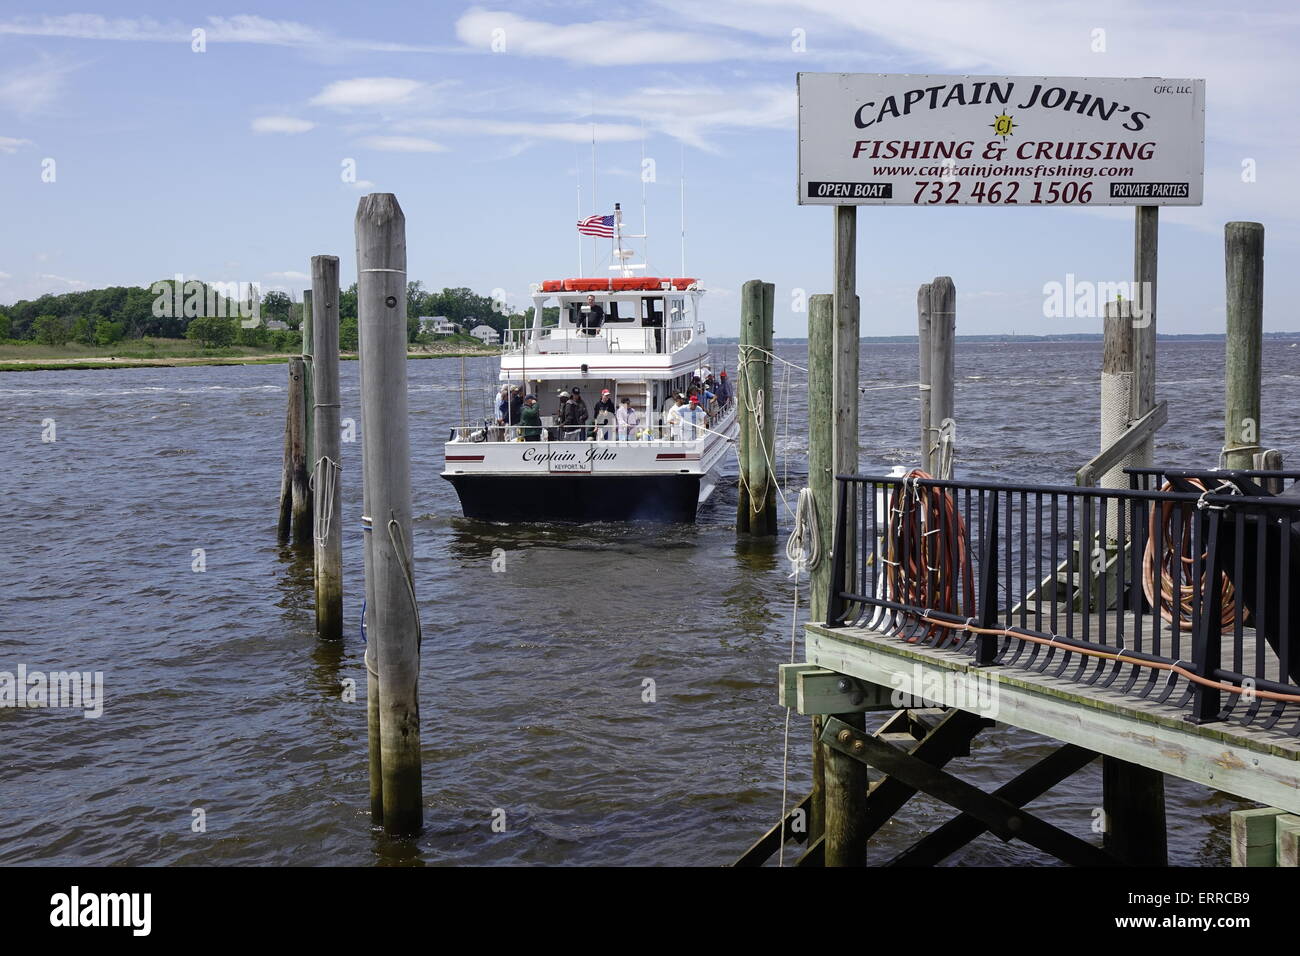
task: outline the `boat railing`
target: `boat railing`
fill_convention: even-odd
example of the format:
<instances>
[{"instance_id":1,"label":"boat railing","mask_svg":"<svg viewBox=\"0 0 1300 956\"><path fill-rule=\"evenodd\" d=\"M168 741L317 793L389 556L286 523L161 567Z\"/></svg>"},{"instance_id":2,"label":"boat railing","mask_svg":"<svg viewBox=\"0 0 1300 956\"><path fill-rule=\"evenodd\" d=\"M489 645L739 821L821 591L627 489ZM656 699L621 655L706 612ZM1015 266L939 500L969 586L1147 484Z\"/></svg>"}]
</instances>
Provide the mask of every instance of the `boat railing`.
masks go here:
<instances>
[{"instance_id":1,"label":"boat railing","mask_svg":"<svg viewBox=\"0 0 1300 956\"><path fill-rule=\"evenodd\" d=\"M1170 490L1057 486L903 477L836 476L837 512L829 578L827 625L863 627L910 643L968 653L975 665L1013 668L1178 708L1197 724L1228 719L1300 737L1300 611L1290 606L1300 587L1300 498L1272 496L1241 479L1185 479L1169 468Z\"/></svg>"},{"instance_id":2,"label":"boat railing","mask_svg":"<svg viewBox=\"0 0 1300 956\"><path fill-rule=\"evenodd\" d=\"M549 354L673 354L687 347L695 339L697 328L687 325L671 325L667 327L622 327L607 324L598 329L588 330L570 327L549 326L538 329L507 329L502 347L504 353Z\"/></svg>"}]
</instances>

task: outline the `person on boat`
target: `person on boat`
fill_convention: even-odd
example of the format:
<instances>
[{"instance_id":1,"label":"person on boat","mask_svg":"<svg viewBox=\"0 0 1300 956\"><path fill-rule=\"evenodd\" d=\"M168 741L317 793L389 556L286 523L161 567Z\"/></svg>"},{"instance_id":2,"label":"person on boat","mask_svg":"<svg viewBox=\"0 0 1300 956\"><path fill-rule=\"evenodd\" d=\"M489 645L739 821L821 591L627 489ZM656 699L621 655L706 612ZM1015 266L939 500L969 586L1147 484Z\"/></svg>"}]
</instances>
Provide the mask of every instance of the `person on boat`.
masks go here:
<instances>
[{"instance_id":1,"label":"person on boat","mask_svg":"<svg viewBox=\"0 0 1300 956\"><path fill-rule=\"evenodd\" d=\"M570 395L563 408L562 422L564 430L563 436L565 441L576 441L584 439L586 421L585 404L582 404L576 389Z\"/></svg>"},{"instance_id":2,"label":"person on boat","mask_svg":"<svg viewBox=\"0 0 1300 956\"><path fill-rule=\"evenodd\" d=\"M617 436L619 441L627 441L632 439L640 422L639 414L631 405L630 397L624 396L616 413L617 429Z\"/></svg>"},{"instance_id":3,"label":"person on boat","mask_svg":"<svg viewBox=\"0 0 1300 956\"><path fill-rule=\"evenodd\" d=\"M616 423L616 412L603 408L596 413L592 438L598 441L612 441L614 436Z\"/></svg>"},{"instance_id":4,"label":"person on boat","mask_svg":"<svg viewBox=\"0 0 1300 956\"><path fill-rule=\"evenodd\" d=\"M508 408L508 417L507 424L511 426L510 435L512 439L516 436L517 429L513 426L518 426L520 419L520 415L523 404L523 400L520 387L516 385L510 387L510 396Z\"/></svg>"},{"instance_id":5,"label":"person on boat","mask_svg":"<svg viewBox=\"0 0 1300 956\"><path fill-rule=\"evenodd\" d=\"M727 372L724 369L720 374L715 392L719 406L725 409L730 401L731 395L730 384L728 380Z\"/></svg>"},{"instance_id":6,"label":"person on boat","mask_svg":"<svg viewBox=\"0 0 1300 956\"><path fill-rule=\"evenodd\" d=\"M507 385L502 385L495 404L495 415L491 441L504 441L506 434L505 424L508 417L509 401L509 389Z\"/></svg>"},{"instance_id":7,"label":"person on boat","mask_svg":"<svg viewBox=\"0 0 1300 956\"><path fill-rule=\"evenodd\" d=\"M681 441L694 441L703 436L706 419L705 410L701 407L698 395L692 395L688 404L677 411L680 421Z\"/></svg>"},{"instance_id":8,"label":"person on boat","mask_svg":"<svg viewBox=\"0 0 1300 956\"><path fill-rule=\"evenodd\" d=\"M616 406L610 395L610 389L603 389L601 393L601 398L594 407L593 412L598 418L602 411L608 411L612 416L616 411Z\"/></svg>"},{"instance_id":9,"label":"person on boat","mask_svg":"<svg viewBox=\"0 0 1300 956\"><path fill-rule=\"evenodd\" d=\"M557 441L563 437L563 427L564 423L566 406L570 397L570 393L566 390L561 390L557 393L558 403L557 408L554 418L554 426L551 430L550 435L550 440Z\"/></svg>"},{"instance_id":10,"label":"person on boat","mask_svg":"<svg viewBox=\"0 0 1300 956\"><path fill-rule=\"evenodd\" d=\"M539 441L541 437L541 417L535 396L530 394L524 400L520 414L522 436L525 441Z\"/></svg>"},{"instance_id":11,"label":"person on boat","mask_svg":"<svg viewBox=\"0 0 1300 956\"><path fill-rule=\"evenodd\" d=\"M586 302L580 311L579 325L584 334L591 336L596 334L603 324L604 318L604 312L603 307L596 303L594 295L588 295Z\"/></svg>"},{"instance_id":12,"label":"person on boat","mask_svg":"<svg viewBox=\"0 0 1300 956\"><path fill-rule=\"evenodd\" d=\"M584 435L586 431L585 427L590 423L591 417L584 399L582 398L580 388L575 386L571 391L571 400L576 402L579 405L581 416L580 424L584 426Z\"/></svg>"},{"instance_id":13,"label":"person on boat","mask_svg":"<svg viewBox=\"0 0 1300 956\"><path fill-rule=\"evenodd\" d=\"M668 432L668 439L672 441L681 441L682 424L681 411L683 404L681 394L671 396L671 405L664 417L664 424Z\"/></svg>"}]
</instances>

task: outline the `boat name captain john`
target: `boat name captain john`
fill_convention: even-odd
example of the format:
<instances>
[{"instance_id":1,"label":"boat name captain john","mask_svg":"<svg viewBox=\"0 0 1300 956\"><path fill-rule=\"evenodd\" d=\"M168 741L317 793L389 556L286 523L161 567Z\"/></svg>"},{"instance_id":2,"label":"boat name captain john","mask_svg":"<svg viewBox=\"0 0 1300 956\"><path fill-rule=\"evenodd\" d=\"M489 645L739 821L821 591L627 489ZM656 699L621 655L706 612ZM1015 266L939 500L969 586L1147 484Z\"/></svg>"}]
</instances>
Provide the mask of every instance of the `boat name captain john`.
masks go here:
<instances>
[{"instance_id":1,"label":"boat name captain john","mask_svg":"<svg viewBox=\"0 0 1300 956\"><path fill-rule=\"evenodd\" d=\"M529 447L522 452L522 460L526 462L571 462L580 460L585 463L590 463L594 461L614 461L618 456L616 452L601 448L591 447L585 449L581 458L572 451L542 451L533 447Z\"/></svg>"}]
</instances>

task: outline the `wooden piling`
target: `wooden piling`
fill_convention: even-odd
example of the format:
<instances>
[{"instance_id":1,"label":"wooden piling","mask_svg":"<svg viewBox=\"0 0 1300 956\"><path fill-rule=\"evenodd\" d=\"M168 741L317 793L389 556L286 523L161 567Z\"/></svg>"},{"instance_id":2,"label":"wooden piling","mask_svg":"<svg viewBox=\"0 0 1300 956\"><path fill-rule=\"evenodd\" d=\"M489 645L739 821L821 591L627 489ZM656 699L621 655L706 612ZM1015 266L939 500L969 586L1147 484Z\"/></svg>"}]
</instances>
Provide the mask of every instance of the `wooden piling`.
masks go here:
<instances>
[{"instance_id":1,"label":"wooden piling","mask_svg":"<svg viewBox=\"0 0 1300 956\"><path fill-rule=\"evenodd\" d=\"M833 295L813 295L809 301L808 342L808 481L818 519L820 560L810 571L809 614L812 621L825 622L832 563L832 523L835 516L833 454L833 442L835 415L833 370L835 342L834 303ZM823 719L818 715L812 717L812 795L809 808L809 845L825 833L825 753L820 741Z\"/></svg>"},{"instance_id":2,"label":"wooden piling","mask_svg":"<svg viewBox=\"0 0 1300 956\"><path fill-rule=\"evenodd\" d=\"M291 437L294 412L294 385L291 367L285 418L282 463L282 475L278 509L277 538L280 544L287 544L290 538L292 523L292 446Z\"/></svg>"},{"instance_id":3,"label":"wooden piling","mask_svg":"<svg viewBox=\"0 0 1300 956\"><path fill-rule=\"evenodd\" d=\"M1104 816L1103 847L1121 862L1131 865L1166 866L1168 862L1164 774L1157 770L1113 757L1102 755Z\"/></svg>"},{"instance_id":4,"label":"wooden piling","mask_svg":"<svg viewBox=\"0 0 1300 956\"><path fill-rule=\"evenodd\" d=\"M299 357L294 357L289 362L289 434L292 513L292 543L298 547L310 547L312 540L312 524L311 503L309 491L306 440L306 397L304 387L304 361Z\"/></svg>"},{"instance_id":5,"label":"wooden piling","mask_svg":"<svg viewBox=\"0 0 1300 956\"><path fill-rule=\"evenodd\" d=\"M918 330L918 349L920 428L921 437L919 467L932 474L932 466L930 451L933 444L931 393L931 324L930 305L931 283L924 283L919 287L917 295Z\"/></svg>"},{"instance_id":6,"label":"wooden piling","mask_svg":"<svg viewBox=\"0 0 1300 956\"><path fill-rule=\"evenodd\" d=\"M1263 323L1263 278L1264 226L1254 222L1228 222L1225 229L1227 317L1226 322L1224 467L1249 470L1252 466L1255 453L1260 452L1261 366Z\"/></svg>"},{"instance_id":7,"label":"wooden piling","mask_svg":"<svg viewBox=\"0 0 1300 956\"><path fill-rule=\"evenodd\" d=\"M949 277L936 277L930 284L930 327L931 372L930 383L932 435L930 473L947 479L952 474L943 474L944 470L951 467L953 450L944 451L942 440L945 420L954 420L956 294L953 280Z\"/></svg>"},{"instance_id":8,"label":"wooden piling","mask_svg":"<svg viewBox=\"0 0 1300 956\"><path fill-rule=\"evenodd\" d=\"M342 636L342 545L339 368L338 334L339 328L339 259L335 256L314 256L311 261L313 294L304 293L305 302L320 302L320 310L313 327L315 411L314 422L314 445L317 456L314 469L314 565L317 635L324 640L339 640Z\"/></svg>"},{"instance_id":9,"label":"wooden piling","mask_svg":"<svg viewBox=\"0 0 1300 956\"><path fill-rule=\"evenodd\" d=\"M1156 405L1156 379L1158 238L1159 206L1139 206L1135 208L1134 263L1135 298L1140 301L1141 313L1133 318L1134 387L1129 418L1135 422L1150 412ZM1143 443L1134 457L1135 464L1150 467L1154 462L1154 437Z\"/></svg>"},{"instance_id":10,"label":"wooden piling","mask_svg":"<svg viewBox=\"0 0 1300 956\"><path fill-rule=\"evenodd\" d=\"M808 408L808 482L819 521L821 561L810 572L809 611L812 621L825 621L831 572L832 524L836 512L833 451L835 414L833 369L835 342L833 297L829 295L814 295L809 299L807 404Z\"/></svg>"},{"instance_id":11,"label":"wooden piling","mask_svg":"<svg viewBox=\"0 0 1300 956\"><path fill-rule=\"evenodd\" d=\"M1108 448L1129 428L1132 403L1132 391L1135 385L1134 364L1134 339L1131 328L1131 318L1119 302L1107 302L1104 307L1102 368L1101 373L1101 421L1100 451ZM1130 481L1122 469L1127 465L1136 464L1131 455L1099 478L1100 487L1127 488ZM1115 525L1118 515L1113 513L1109 517L1111 538L1118 534Z\"/></svg>"},{"instance_id":12,"label":"wooden piling","mask_svg":"<svg viewBox=\"0 0 1300 956\"><path fill-rule=\"evenodd\" d=\"M834 411L831 447L832 486L834 474L856 474L858 470L858 415L859 403L860 306L856 291L856 206L836 206L834 221L834 291L832 297L831 400ZM868 782L866 765L816 742L822 766L824 813L824 862L826 866L865 866L868 831L865 813ZM847 553L856 553L856 514L850 510L843 537ZM862 713L835 715L859 730L865 726ZM828 514L818 515L833 535L837 512L832 503ZM830 560L830 548L826 549L825 560Z\"/></svg>"},{"instance_id":13,"label":"wooden piling","mask_svg":"<svg viewBox=\"0 0 1300 956\"><path fill-rule=\"evenodd\" d=\"M770 537L777 533L775 476L773 470L775 459L775 424L773 419L772 366L774 284L751 280L743 284L741 300L741 326L737 393L739 425L738 456L741 476L737 509L737 532Z\"/></svg>"},{"instance_id":14,"label":"wooden piling","mask_svg":"<svg viewBox=\"0 0 1300 956\"><path fill-rule=\"evenodd\" d=\"M362 395L364 482L369 491L369 515L371 519L369 572L373 575L373 603L369 636L378 673L382 772L383 825L389 835L410 835L421 827L422 793L419 710L420 628L414 590L406 352L406 247L404 215L394 194L378 193L365 196L359 202L355 223L358 264L358 301Z\"/></svg>"},{"instance_id":15,"label":"wooden piling","mask_svg":"<svg viewBox=\"0 0 1300 956\"><path fill-rule=\"evenodd\" d=\"M314 338L311 311L311 297L310 290L304 290L302 320L300 327L301 341L301 351L304 361L304 389L306 408L306 444L309 479L313 474L319 456L315 444L315 409L316 403Z\"/></svg>"},{"instance_id":16,"label":"wooden piling","mask_svg":"<svg viewBox=\"0 0 1300 956\"><path fill-rule=\"evenodd\" d=\"M824 756L825 818L825 851L824 864L828 867L860 867L866 865L866 846L869 834L866 816L866 805L869 783L866 764L829 747L823 747ZM860 730L865 728L864 714L838 714L839 719Z\"/></svg>"}]
</instances>

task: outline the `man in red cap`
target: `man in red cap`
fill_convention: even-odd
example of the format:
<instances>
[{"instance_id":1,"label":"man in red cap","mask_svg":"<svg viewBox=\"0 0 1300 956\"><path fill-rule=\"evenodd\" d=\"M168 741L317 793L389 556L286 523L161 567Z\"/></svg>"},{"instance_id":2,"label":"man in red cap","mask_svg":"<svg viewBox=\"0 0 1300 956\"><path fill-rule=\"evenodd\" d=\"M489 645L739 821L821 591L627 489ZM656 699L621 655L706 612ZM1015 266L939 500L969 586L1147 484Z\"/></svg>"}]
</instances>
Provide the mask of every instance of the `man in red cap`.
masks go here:
<instances>
[{"instance_id":1,"label":"man in red cap","mask_svg":"<svg viewBox=\"0 0 1300 956\"><path fill-rule=\"evenodd\" d=\"M703 436L706 417L705 411L701 406L697 395L692 394L687 405L679 410L682 426L682 441L694 441Z\"/></svg>"},{"instance_id":2,"label":"man in red cap","mask_svg":"<svg viewBox=\"0 0 1300 956\"><path fill-rule=\"evenodd\" d=\"M715 393L719 407L725 409L730 401L731 397L731 388L727 373L724 369L720 374L720 376Z\"/></svg>"}]
</instances>

